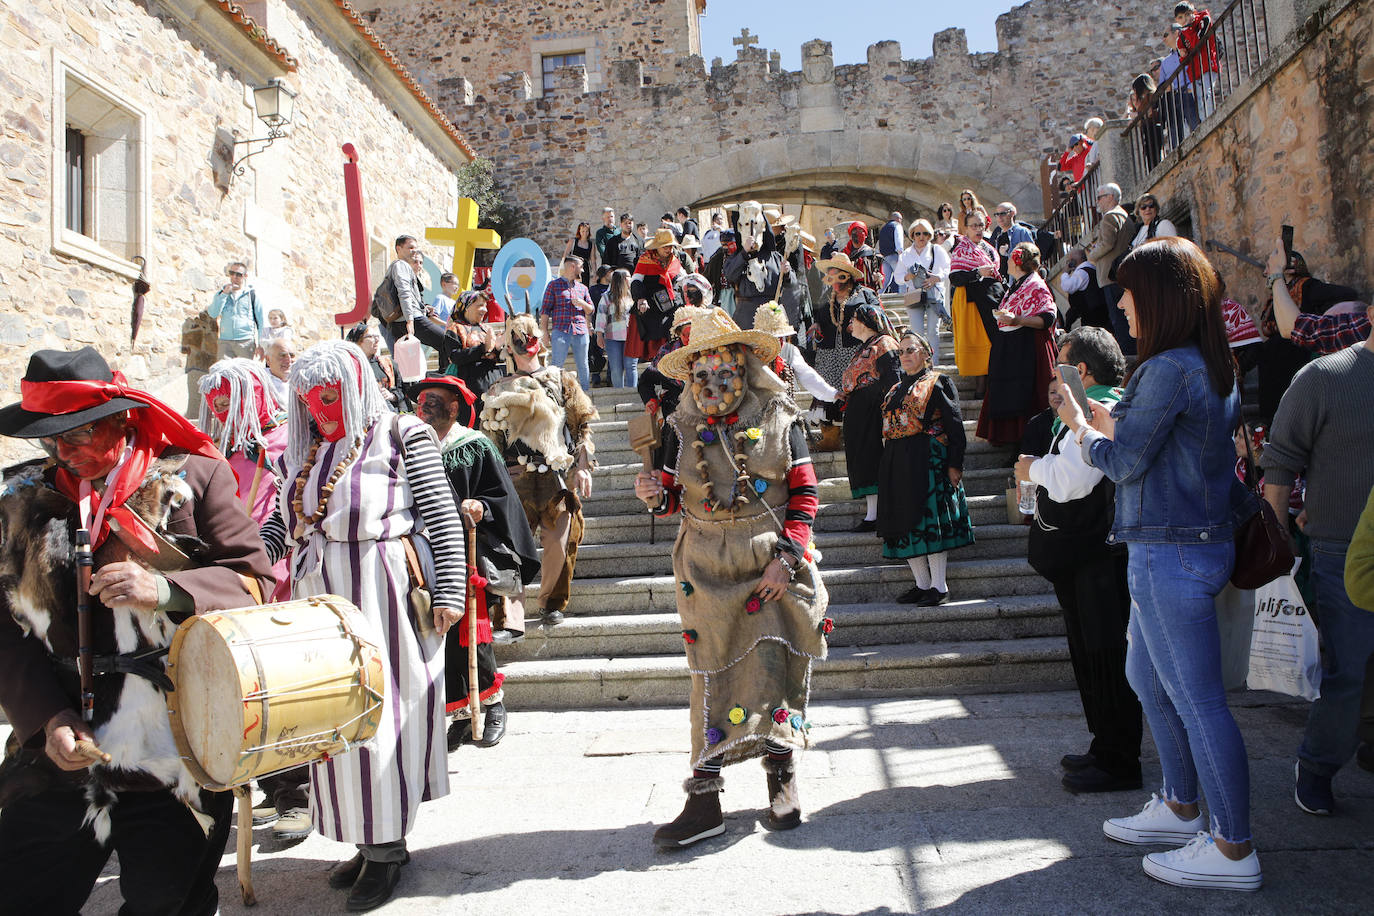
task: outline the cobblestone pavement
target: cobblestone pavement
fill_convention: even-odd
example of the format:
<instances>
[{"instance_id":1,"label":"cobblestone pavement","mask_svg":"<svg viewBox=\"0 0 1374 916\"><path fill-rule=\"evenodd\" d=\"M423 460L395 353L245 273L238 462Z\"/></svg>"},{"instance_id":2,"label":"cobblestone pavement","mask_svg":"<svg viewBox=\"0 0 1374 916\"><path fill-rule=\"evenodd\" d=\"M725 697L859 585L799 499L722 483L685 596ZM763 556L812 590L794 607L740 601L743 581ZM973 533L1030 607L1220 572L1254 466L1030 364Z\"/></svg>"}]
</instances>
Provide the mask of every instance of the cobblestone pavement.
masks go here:
<instances>
[{"instance_id":1,"label":"cobblestone pavement","mask_svg":"<svg viewBox=\"0 0 1374 916\"><path fill-rule=\"evenodd\" d=\"M1251 760L1254 831L1267 883L1258 894L1174 889L1145 878L1138 863L1144 850L1108 842L1099 831L1103 818L1134 812L1149 791L1075 797L1059 787L1058 757L1088 745L1075 693L1057 692L826 703L812 707L812 748L800 756L801 796L807 818L799 830L774 834L758 821L766 802L763 772L756 761L726 769L727 834L676 854L655 851L649 836L680 810L686 762L686 709L540 713L511 710L509 734L496 749L462 748L450 756L454 793L424 806L409 843L413 857L385 914L632 914L1150 913L1368 913L1374 866L1374 776L1350 765L1335 781L1340 811L1329 819L1301 814L1292 801L1292 762L1307 706L1265 693L1232 696ZM326 914L343 912L344 893L327 888L324 872L353 850L315 836L293 846L279 847L266 826L255 830L255 879L260 904L250 912L239 901L233 866L233 837L220 876L222 914ZM119 897L113 867L84 912L115 913ZM1158 782L1158 765L1147 749L1146 785Z\"/></svg>"}]
</instances>

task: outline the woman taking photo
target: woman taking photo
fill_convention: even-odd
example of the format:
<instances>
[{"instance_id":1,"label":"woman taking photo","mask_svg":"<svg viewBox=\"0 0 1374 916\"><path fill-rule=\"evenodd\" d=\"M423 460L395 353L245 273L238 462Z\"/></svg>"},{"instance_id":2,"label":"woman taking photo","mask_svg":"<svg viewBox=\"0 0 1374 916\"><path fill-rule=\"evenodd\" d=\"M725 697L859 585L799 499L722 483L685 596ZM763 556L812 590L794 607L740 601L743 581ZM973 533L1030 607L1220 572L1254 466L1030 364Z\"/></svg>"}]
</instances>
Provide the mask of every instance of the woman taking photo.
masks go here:
<instances>
[{"instance_id":1,"label":"woman taking photo","mask_svg":"<svg viewBox=\"0 0 1374 916\"><path fill-rule=\"evenodd\" d=\"M966 439L954 382L931 368L929 344L919 334L908 331L897 341L903 379L886 394L881 407L883 447L879 468L877 533L884 539L883 558L908 561L916 584L896 599L901 603L933 607L948 601L947 551L975 543L972 526L961 481Z\"/></svg>"},{"instance_id":2,"label":"woman taking photo","mask_svg":"<svg viewBox=\"0 0 1374 916\"><path fill-rule=\"evenodd\" d=\"M1133 604L1128 630L1127 676L1141 703L1159 754L1164 780L1160 790L1137 815L1106 820L1103 831L1111 839L1137 845L1177 843L1182 849L1145 856L1145 873L1172 885L1256 890L1263 882L1250 836L1248 763L1241 735L1226 703L1214 598L1230 578L1235 559L1231 509L1235 456L1232 435L1240 420L1239 399L1221 306L1219 276L1200 250L1184 238L1151 240L1130 253L1116 270L1124 293L1120 303L1138 346L1139 362L1129 377L1123 397L1111 411L1094 402L1090 423L1068 392L1058 413L1081 445L1085 460L1116 483L1115 518L1109 540L1129 546L1128 581ZM1200 796L1206 796L1210 819L1199 812Z\"/></svg>"},{"instance_id":3,"label":"woman taking photo","mask_svg":"<svg viewBox=\"0 0 1374 916\"><path fill-rule=\"evenodd\" d=\"M574 237L565 245L563 258L574 256L580 258L582 262L580 280L584 285L591 286L591 258L593 247L590 224L584 221L577 224Z\"/></svg>"},{"instance_id":4,"label":"woman taking photo","mask_svg":"<svg viewBox=\"0 0 1374 916\"><path fill-rule=\"evenodd\" d=\"M474 409L480 411L481 399L491 385L503 375L499 355L499 343L494 334L483 325L487 315L487 297L482 291L470 290L461 294L445 336L445 352L441 354L441 362L445 365L444 374L459 378L479 399Z\"/></svg>"},{"instance_id":5,"label":"woman taking photo","mask_svg":"<svg viewBox=\"0 0 1374 916\"><path fill-rule=\"evenodd\" d=\"M992 313L1002 298L1003 286L997 266L998 257L994 249L983 237L987 220L975 211L966 222L966 235L959 237L951 254L951 271L949 277L952 290L951 313L953 322L955 359L960 375L972 377L975 381L974 397L979 400L985 395L991 336L997 333L995 319Z\"/></svg>"},{"instance_id":6,"label":"woman taking photo","mask_svg":"<svg viewBox=\"0 0 1374 916\"><path fill-rule=\"evenodd\" d=\"M852 498L866 500L864 518L852 531L876 531L878 498L878 471L883 446L881 408L884 396L898 381L897 345L889 322L879 306L865 303L856 308L849 323L849 334L860 343L849 366L843 373L836 403L843 411L843 427L846 462Z\"/></svg>"},{"instance_id":7,"label":"woman taking photo","mask_svg":"<svg viewBox=\"0 0 1374 916\"><path fill-rule=\"evenodd\" d=\"M1038 248L1032 242L1021 242L1009 253L1008 267L1011 283L1000 305L994 312L998 328L991 340L987 392L981 408L976 435L995 446L1021 443L1027 419L1048 408L1047 393L1057 355L1053 337L1057 311L1052 293L1039 274L1040 256Z\"/></svg>"},{"instance_id":8,"label":"woman taking photo","mask_svg":"<svg viewBox=\"0 0 1374 916\"><path fill-rule=\"evenodd\" d=\"M930 223L922 218L912 223L908 233L911 244L901 252L894 273L904 297L910 327L917 330L924 328L932 350L932 365L940 361L938 338L939 322L944 310L944 285L950 270L950 258L944 248L932 242L934 231Z\"/></svg>"},{"instance_id":9,"label":"woman taking photo","mask_svg":"<svg viewBox=\"0 0 1374 916\"><path fill-rule=\"evenodd\" d=\"M616 269L612 275L609 287L598 305L595 330L598 344L606 353L611 387L618 388L635 387L637 380L637 360L626 355L625 346L629 323L629 317L633 302L630 290L631 276L626 269Z\"/></svg>"}]
</instances>

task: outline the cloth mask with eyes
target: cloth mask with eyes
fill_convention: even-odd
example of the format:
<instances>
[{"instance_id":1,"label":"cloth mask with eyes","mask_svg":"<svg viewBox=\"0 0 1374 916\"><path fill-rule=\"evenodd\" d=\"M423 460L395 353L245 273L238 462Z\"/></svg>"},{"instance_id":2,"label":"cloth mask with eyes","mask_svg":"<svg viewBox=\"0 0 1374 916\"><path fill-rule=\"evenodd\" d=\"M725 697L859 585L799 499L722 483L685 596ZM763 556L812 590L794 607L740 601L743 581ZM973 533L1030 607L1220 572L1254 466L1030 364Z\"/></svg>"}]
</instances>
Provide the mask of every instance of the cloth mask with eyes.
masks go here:
<instances>
[{"instance_id":1,"label":"cloth mask with eyes","mask_svg":"<svg viewBox=\"0 0 1374 916\"><path fill-rule=\"evenodd\" d=\"M337 441L343 437L345 430L343 401L340 383L333 382L326 385L319 385L306 392L304 399L312 418L320 429L322 438L331 442ZM335 396L333 402L325 403L323 399L324 393L332 390ZM322 427L329 423L335 424L332 432L325 434Z\"/></svg>"},{"instance_id":2,"label":"cloth mask with eyes","mask_svg":"<svg viewBox=\"0 0 1374 916\"><path fill-rule=\"evenodd\" d=\"M747 382L743 348L731 347L723 350L712 350L701 353L691 364L690 386L693 397L701 410L706 416L726 415L732 412L745 393Z\"/></svg>"}]
</instances>

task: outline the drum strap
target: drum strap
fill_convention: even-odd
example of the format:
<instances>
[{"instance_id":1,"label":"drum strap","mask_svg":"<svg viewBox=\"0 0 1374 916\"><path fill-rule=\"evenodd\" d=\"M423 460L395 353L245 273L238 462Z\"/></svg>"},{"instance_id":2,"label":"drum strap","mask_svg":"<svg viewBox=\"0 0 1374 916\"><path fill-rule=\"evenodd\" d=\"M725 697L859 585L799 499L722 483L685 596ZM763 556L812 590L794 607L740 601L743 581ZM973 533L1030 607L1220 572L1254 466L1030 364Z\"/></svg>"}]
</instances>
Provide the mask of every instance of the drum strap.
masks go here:
<instances>
[{"instance_id":1,"label":"drum strap","mask_svg":"<svg viewBox=\"0 0 1374 916\"><path fill-rule=\"evenodd\" d=\"M168 655L168 648L163 647L148 650L141 653L98 655L93 657L93 669L96 676L117 673L137 675L151 682L165 692L172 692L175 688L164 667L163 660ZM61 658L56 660L63 669L73 672L78 672L77 659Z\"/></svg>"},{"instance_id":2,"label":"drum strap","mask_svg":"<svg viewBox=\"0 0 1374 916\"><path fill-rule=\"evenodd\" d=\"M417 552L410 537L402 537L401 540L405 551L407 567L413 588L422 588L426 586L422 567L419 560Z\"/></svg>"}]
</instances>

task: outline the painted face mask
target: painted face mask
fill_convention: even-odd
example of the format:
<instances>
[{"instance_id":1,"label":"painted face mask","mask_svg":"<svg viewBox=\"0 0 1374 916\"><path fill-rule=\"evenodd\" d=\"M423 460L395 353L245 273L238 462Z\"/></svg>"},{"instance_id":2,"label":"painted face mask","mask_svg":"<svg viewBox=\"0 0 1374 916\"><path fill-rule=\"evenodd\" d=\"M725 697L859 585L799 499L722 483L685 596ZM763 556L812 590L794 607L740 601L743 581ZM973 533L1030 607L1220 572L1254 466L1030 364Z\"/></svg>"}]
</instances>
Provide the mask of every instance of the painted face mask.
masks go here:
<instances>
[{"instance_id":1,"label":"painted face mask","mask_svg":"<svg viewBox=\"0 0 1374 916\"><path fill-rule=\"evenodd\" d=\"M745 369L742 350L734 347L727 350L707 351L692 362L690 384L692 394L702 412L708 416L727 415L735 409L745 390Z\"/></svg>"},{"instance_id":2,"label":"painted face mask","mask_svg":"<svg viewBox=\"0 0 1374 916\"><path fill-rule=\"evenodd\" d=\"M218 421L222 424L227 422L231 395L231 387L227 378L215 389L209 392L205 396L208 408Z\"/></svg>"},{"instance_id":3,"label":"painted face mask","mask_svg":"<svg viewBox=\"0 0 1374 916\"><path fill-rule=\"evenodd\" d=\"M333 382L326 385L317 386L307 391L304 398L309 411L324 439L331 442L340 440L344 436L343 408L340 383Z\"/></svg>"}]
</instances>

